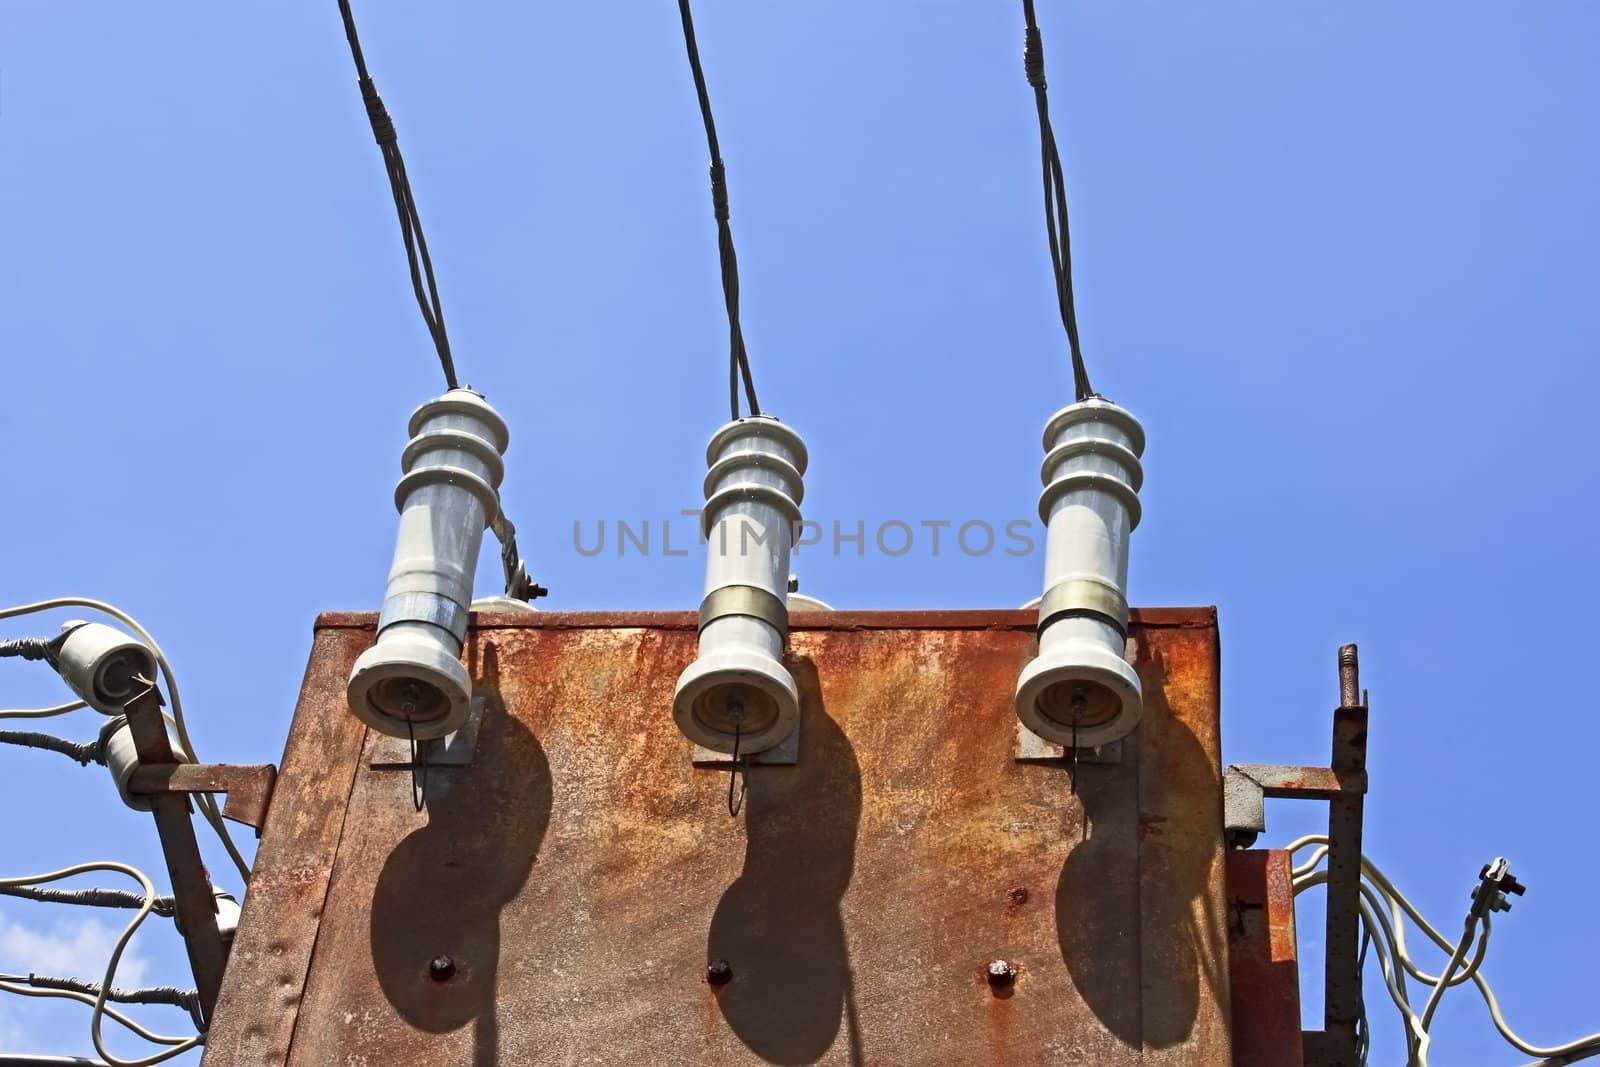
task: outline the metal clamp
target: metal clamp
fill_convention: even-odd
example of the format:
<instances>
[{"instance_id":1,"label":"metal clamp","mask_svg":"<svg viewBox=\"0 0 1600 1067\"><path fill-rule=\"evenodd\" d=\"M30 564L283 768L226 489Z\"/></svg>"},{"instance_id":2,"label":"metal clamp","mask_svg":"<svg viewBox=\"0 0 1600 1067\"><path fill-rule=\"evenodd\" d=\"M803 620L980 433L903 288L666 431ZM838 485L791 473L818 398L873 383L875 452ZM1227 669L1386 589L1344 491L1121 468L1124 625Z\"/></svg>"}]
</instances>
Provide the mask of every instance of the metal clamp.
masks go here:
<instances>
[{"instance_id":1,"label":"metal clamp","mask_svg":"<svg viewBox=\"0 0 1600 1067\"><path fill-rule=\"evenodd\" d=\"M728 616L745 616L758 619L769 624L786 640L788 632L788 611L784 601L766 589L750 585L727 585L715 589L704 598L699 609L699 630L703 631L708 624L716 619Z\"/></svg>"},{"instance_id":2,"label":"metal clamp","mask_svg":"<svg viewBox=\"0 0 1600 1067\"><path fill-rule=\"evenodd\" d=\"M1126 638L1129 612L1127 600L1116 586L1097 578L1080 576L1068 578L1050 587L1041 598L1036 632L1043 632L1049 625L1064 617L1090 617L1111 625L1122 637Z\"/></svg>"},{"instance_id":3,"label":"metal clamp","mask_svg":"<svg viewBox=\"0 0 1600 1067\"><path fill-rule=\"evenodd\" d=\"M378 623L379 632L398 622L421 622L435 626L451 634L458 643L464 642L470 621L468 609L444 596L430 591L414 590L394 593L387 597L382 606Z\"/></svg>"}]
</instances>

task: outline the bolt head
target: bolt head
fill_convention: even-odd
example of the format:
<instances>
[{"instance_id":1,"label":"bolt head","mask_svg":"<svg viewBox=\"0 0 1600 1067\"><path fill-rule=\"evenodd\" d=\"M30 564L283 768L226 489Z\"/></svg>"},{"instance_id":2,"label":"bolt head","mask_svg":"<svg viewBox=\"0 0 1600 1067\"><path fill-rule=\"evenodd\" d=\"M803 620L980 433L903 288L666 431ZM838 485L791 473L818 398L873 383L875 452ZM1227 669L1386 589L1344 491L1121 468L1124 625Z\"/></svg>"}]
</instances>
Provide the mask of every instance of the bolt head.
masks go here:
<instances>
[{"instance_id":1,"label":"bolt head","mask_svg":"<svg viewBox=\"0 0 1600 1067\"><path fill-rule=\"evenodd\" d=\"M731 965L727 960L718 958L711 961L706 968L706 982L713 986L722 986L733 978L733 971Z\"/></svg>"},{"instance_id":2,"label":"bolt head","mask_svg":"<svg viewBox=\"0 0 1600 1067\"><path fill-rule=\"evenodd\" d=\"M1001 988L1008 987L1014 982L1016 975L1016 969L1010 962L1003 959L995 959L988 964L986 976L988 982L992 987Z\"/></svg>"},{"instance_id":3,"label":"bolt head","mask_svg":"<svg viewBox=\"0 0 1600 1067\"><path fill-rule=\"evenodd\" d=\"M439 955L430 960L428 967L428 974L433 981L442 983L454 976L456 968L454 960L448 955Z\"/></svg>"}]
</instances>

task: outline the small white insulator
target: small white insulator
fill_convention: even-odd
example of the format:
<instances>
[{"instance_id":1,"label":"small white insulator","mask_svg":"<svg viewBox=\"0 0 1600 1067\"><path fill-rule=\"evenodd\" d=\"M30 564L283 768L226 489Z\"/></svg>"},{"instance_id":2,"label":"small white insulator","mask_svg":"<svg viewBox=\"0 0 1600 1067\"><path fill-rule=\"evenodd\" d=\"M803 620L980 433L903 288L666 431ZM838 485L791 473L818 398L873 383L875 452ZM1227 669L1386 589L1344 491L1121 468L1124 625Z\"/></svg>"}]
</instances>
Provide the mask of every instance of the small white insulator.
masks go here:
<instances>
[{"instance_id":1,"label":"small white insulator","mask_svg":"<svg viewBox=\"0 0 1600 1067\"><path fill-rule=\"evenodd\" d=\"M99 734L104 747L105 761L118 792L124 803L133 810L147 812L152 809L151 798L147 796L137 796L129 792L129 782L140 762L132 731L125 716L119 715L104 723ZM194 762L183 752L180 742L168 732L169 742L177 762Z\"/></svg>"},{"instance_id":2,"label":"small white insulator","mask_svg":"<svg viewBox=\"0 0 1600 1067\"><path fill-rule=\"evenodd\" d=\"M154 654L145 645L114 627L96 622L69 621L63 627L63 637L55 658L55 667L62 678L73 691L92 708L106 715L121 715L126 704L143 689L134 679L141 676L152 683L155 679L156 665Z\"/></svg>"},{"instance_id":3,"label":"small white insulator","mask_svg":"<svg viewBox=\"0 0 1600 1067\"><path fill-rule=\"evenodd\" d=\"M351 710L367 724L387 735L418 740L441 737L458 728L469 715L471 683L460 657L468 626L474 576L484 533L499 511L498 493L509 436L504 420L477 392L459 387L420 407L409 420L410 440L402 454L403 475L394 493L401 520L375 645L360 656L349 679L347 694Z\"/></svg>"},{"instance_id":4,"label":"small white insulator","mask_svg":"<svg viewBox=\"0 0 1600 1067\"><path fill-rule=\"evenodd\" d=\"M219 887L213 886L217 928L226 944L231 943L237 931L242 913L242 909L239 903L230 893Z\"/></svg>"},{"instance_id":5,"label":"small white insulator","mask_svg":"<svg viewBox=\"0 0 1600 1067\"><path fill-rule=\"evenodd\" d=\"M1131 414L1098 396L1066 407L1053 416L1045 429L1040 514L1047 527L1044 592L1039 602L1039 655L1023 669L1015 694L1015 712L1029 729L1052 743L1095 748L1134 731L1143 712L1139 678L1126 659L1128 608L1126 597L1129 537L1141 516L1138 494L1142 481L1143 428Z\"/></svg>"},{"instance_id":6,"label":"small white insulator","mask_svg":"<svg viewBox=\"0 0 1600 1067\"><path fill-rule=\"evenodd\" d=\"M705 595L700 607L698 656L678 679L672 711L680 730L696 744L721 752L757 753L781 743L795 730L799 712L798 688L781 661L788 630L787 590L793 537L800 521L807 453L799 434L768 415L741 418L722 427L708 444L702 531L707 541Z\"/></svg>"}]
</instances>

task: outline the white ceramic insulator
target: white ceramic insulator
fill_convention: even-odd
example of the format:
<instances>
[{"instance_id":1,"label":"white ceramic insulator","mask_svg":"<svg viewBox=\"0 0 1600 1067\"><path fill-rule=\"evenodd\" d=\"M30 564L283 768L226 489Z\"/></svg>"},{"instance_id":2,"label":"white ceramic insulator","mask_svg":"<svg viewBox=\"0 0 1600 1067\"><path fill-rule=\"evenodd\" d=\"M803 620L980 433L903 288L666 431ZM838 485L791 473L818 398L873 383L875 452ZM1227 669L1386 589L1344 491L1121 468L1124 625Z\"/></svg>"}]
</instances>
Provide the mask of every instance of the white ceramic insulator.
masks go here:
<instances>
[{"instance_id":1,"label":"white ceramic insulator","mask_svg":"<svg viewBox=\"0 0 1600 1067\"><path fill-rule=\"evenodd\" d=\"M153 683L157 666L153 653L140 642L114 627L102 623L71 621L63 625L65 635L56 654L55 665L60 675L72 690L92 708L106 715L120 715L126 703L145 688L133 679L140 676Z\"/></svg>"},{"instance_id":2,"label":"white ceramic insulator","mask_svg":"<svg viewBox=\"0 0 1600 1067\"><path fill-rule=\"evenodd\" d=\"M1039 603L1039 655L1023 670L1015 696L1016 712L1027 727L1053 743L1095 748L1135 730L1143 710L1138 676L1126 660L1127 614L1126 589L1130 533L1141 519L1137 493L1142 484L1143 430L1132 414L1097 396L1068 406L1052 416L1045 430L1040 514L1047 527L1044 592Z\"/></svg>"},{"instance_id":3,"label":"white ceramic insulator","mask_svg":"<svg viewBox=\"0 0 1600 1067\"><path fill-rule=\"evenodd\" d=\"M707 565L697 659L680 676L674 698L674 714L681 731L698 744L719 751L759 752L780 743L792 733L798 720L799 693L782 660L787 628L787 590L793 538L800 519L807 451L798 433L768 416L752 416L724 425L708 444L702 531L707 543Z\"/></svg>"},{"instance_id":4,"label":"white ceramic insulator","mask_svg":"<svg viewBox=\"0 0 1600 1067\"><path fill-rule=\"evenodd\" d=\"M372 727L390 736L424 739L445 736L466 720L472 687L460 657L468 625L474 576L484 533L499 511L498 493L509 436L505 421L474 391L459 387L417 409L409 423L411 438L402 455L403 475L394 494L401 518L375 645L358 659L348 685L351 710Z\"/></svg>"},{"instance_id":5,"label":"white ceramic insulator","mask_svg":"<svg viewBox=\"0 0 1600 1067\"><path fill-rule=\"evenodd\" d=\"M101 737L104 747L105 761L120 797L127 806L135 810L147 812L152 809L151 798L130 793L129 784L131 777L140 764L135 740L125 717L120 714L102 726ZM180 742L169 732L169 743L177 762L193 762L183 751Z\"/></svg>"}]
</instances>

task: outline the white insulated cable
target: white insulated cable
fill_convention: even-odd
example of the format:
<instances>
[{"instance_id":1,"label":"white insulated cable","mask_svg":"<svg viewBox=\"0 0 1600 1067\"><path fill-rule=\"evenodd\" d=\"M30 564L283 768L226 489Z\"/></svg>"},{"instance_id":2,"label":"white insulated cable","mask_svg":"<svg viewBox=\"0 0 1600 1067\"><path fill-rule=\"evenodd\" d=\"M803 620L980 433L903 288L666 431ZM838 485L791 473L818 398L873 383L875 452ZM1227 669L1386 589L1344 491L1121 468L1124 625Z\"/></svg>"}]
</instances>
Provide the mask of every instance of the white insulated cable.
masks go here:
<instances>
[{"instance_id":1,"label":"white insulated cable","mask_svg":"<svg viewBox=\"0 0 1600 1067\"><path fill-rule=\"evenodd\" d=\"M129 942L152 909L156 894L154 885L144 873L128 865L113 861L97 861L84 863L37 875L14 878L0 879L0 886L37 885L56 881L93 871L110 871L128 876L140 884L145 899L114 944L98 993L94 998L90 1021L91 1035L96 1052L113 1067L150 1067L203 1044L204 1038L198 1035L184 1039L164 1051L134 1060L120 1059L106 1050L101 1032L102 1019L107 1012L107 997L114 984L116 969Z\"/></svg>"},{"instance_id":2,"label":"white insulated cable","mask_svg":"<svg viewBox=\"0 0 1600 1067\"><path fill-rule=\"evenodd\" d=\"M8 709L0 710L0 719L30 719L51 717L64 714L81 709L87 706L86 702L79 700L69 702L51 707L32 709Z\"/></svg>"},{"instance_id":3,"label":"white insulated cable","mask_svg":"<svg viewBox=\"0 0 1600 1067\"><path fill-rule=\"evenodd\" d=\"M1453 943L1424 918L1413 904L1371 860L1362 857L1362 872L1387 904L1395 925L1383 927L1394 932L1389 946L1404 969L1419 981L1436 989L1449 988L1471 979L1484 1000L1495 1028L1506 1041L1523 1054L1539 1058L1541 1062L1528 1067L1551 1067L1600 1053L1600 1032L1555 1046L1543 1047L1535 1045L1518 1035L1507 1023L1491 986L1480 970L1491 931L1491 921L1484 916L1478 947L1468 965L1458 973L1434 976L1420 970L1405 950L1403 914L1411 919L1436 946L1454 956L1459 943ZM1307 863L1294 868L1296 893L1326 880L1325 874L1316 880L1311 871L1326 855L1327 835L1308 835L1289 843L1286 849L1291 855L1313 845L1321 846Z\"/></svg>"},{"instance_id":4,"label":"white insulated cable","mask_svg":"<svg viewBox=\"0 0 1600 1067\"><path fill-rule=\"evenodd\" d=\"M94 996L75 990L41 988L0 981L0 992L32 997L69 999L93 1006L96 1000ZM103 1014L117 1022L141 1038L153 1044L174 1045L192 1041L192 1036L178 1036L158 1034L146 1029L136 1021L108 1005L103 1010Z\"/></svg>"}]
</instances>

